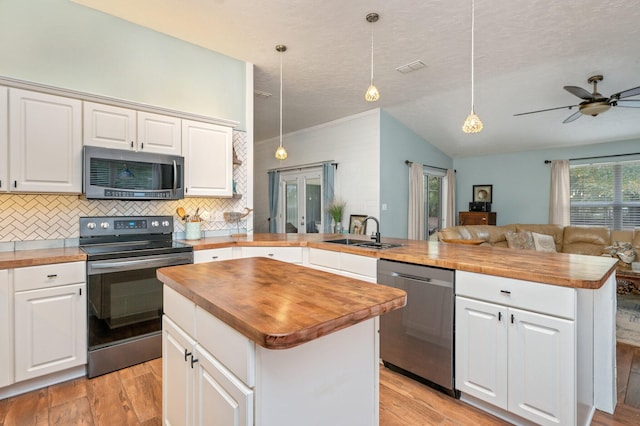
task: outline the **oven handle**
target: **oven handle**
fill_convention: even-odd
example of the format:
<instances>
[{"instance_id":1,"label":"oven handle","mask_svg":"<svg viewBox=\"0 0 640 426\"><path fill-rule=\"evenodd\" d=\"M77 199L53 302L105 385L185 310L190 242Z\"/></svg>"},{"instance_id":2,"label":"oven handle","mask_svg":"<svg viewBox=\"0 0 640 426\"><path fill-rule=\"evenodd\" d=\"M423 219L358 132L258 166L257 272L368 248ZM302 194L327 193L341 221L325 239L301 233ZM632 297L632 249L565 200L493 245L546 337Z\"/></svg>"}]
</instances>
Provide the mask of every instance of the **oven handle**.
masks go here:
<instances>
[{"instance_id":1,"label":"oven handle","mask_svg":"<svg viewBox=\"0 0 640 426\"><path fill-rule=\"evenodd\" d=\"M173 255L159 256L151 258L128 260L94 261L87 262L87 275L93 275L139 269L146 269L154 267L162 267L193 263L193 257L191 252L187 255Z\"/></svg>"}]
</instances>

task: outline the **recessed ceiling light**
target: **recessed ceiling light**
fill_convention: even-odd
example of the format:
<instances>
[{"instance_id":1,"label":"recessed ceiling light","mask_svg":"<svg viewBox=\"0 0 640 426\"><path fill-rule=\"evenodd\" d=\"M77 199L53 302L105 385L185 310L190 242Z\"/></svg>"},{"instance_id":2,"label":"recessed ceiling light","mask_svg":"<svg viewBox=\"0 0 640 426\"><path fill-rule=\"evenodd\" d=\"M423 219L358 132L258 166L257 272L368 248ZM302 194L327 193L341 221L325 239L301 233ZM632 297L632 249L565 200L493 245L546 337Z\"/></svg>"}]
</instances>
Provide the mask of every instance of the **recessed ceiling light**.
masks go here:
<instances>
[{"instance_id":1,"label":"recessed ceiling light","mask_svg":"<svg viewBox=\"0 0 640 426\"><path fill-rule=\"evenodd\" d=\"M420 60L417 60L412 62L396 68L396 70L400 72L405 74L426 67L425 63Z\"/></svg>"},{"instance_id":2,"label":"recessed ceiling light","mask_svg":"<svg viewBox=\"0 0 640 426\"><path fill-rule=\"evenodd\" d=\"M254 90L254 95L258 97L267 98L271 97L273 95L270 93L259 90Z\"/></svg>"}]
</instances>

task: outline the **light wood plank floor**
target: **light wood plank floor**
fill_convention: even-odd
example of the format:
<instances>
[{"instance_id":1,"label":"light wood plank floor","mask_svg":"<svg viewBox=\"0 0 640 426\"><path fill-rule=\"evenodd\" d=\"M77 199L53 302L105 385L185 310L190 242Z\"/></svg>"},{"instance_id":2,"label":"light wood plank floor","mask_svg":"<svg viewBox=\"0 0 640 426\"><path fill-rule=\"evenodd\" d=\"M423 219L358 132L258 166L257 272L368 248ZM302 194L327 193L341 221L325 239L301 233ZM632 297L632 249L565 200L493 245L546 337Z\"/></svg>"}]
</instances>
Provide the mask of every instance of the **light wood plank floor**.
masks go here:
<instances>
[{"instance_id":1,"label":"light wood plank floor","mask_svg":"<svg viewBox=\"0 0 640 426\"><path fill-rule=\"evenodd\" d=\"M0 426L49 425L137 425L149 426L161 424L161 359L152 361L92 379L81 378L0 401ZM381 366L380 405L380 422L381 426L446 425L494 425L507 424L468 405L385 368ZM640 348L619 343L617 352L618 368L618 404L614 415L597 412L592 424L600 426L625 425L640 425L640 413L640 404Z\"/></svg>"}]
</instances>

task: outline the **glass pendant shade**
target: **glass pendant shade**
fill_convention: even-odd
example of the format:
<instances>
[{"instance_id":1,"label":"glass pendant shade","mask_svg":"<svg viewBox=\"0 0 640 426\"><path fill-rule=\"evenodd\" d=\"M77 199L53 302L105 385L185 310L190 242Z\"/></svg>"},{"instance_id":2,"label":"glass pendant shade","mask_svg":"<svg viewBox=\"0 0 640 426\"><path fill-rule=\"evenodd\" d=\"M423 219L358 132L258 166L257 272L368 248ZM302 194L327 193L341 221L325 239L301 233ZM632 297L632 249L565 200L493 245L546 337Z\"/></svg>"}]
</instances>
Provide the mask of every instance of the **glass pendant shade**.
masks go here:
<instances>
[{"instance_id":1,"label":"glass pendant shade","mask_svg":"<svg viewBox=\"0 0 640 426\"><path fill-rule=\"evenodd\" d=\"M378 100L380 96L380 95L377 88L376 87L372 82L370 86L368 88L365 94L365 97L366 101L373 102Z\"/></svg>"},{"instance_id":2,"label":"glass pendant shade","mask_svg":"<svg viewBox=\"0 0 640 426\"><path fill-rule=\"evenodd\" d=\"M288 154L287 153L285 149L281 144L277 149L275 153L275 158L279 160L282 160L286 159Z\"/></svg>"},{"instance_id":3,"label":"glass pendant shade","mask_svg":"<svg viewBox=\"0 0 640 426\"><path fill-rule=\"evenodd\" d=\"M483 124L479 117L475 114L473 110L466 119L462 127L463 133L476 133L480 132L483 128Z\"/></svg>"}]
</instances>

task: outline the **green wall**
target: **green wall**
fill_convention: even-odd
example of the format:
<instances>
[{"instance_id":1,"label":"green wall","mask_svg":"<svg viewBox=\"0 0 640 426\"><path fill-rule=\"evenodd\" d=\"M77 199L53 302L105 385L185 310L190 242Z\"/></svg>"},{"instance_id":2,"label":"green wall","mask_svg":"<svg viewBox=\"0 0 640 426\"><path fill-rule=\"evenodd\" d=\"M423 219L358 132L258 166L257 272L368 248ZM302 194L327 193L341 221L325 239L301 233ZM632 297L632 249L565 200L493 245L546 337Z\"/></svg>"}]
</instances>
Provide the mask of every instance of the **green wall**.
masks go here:
<instances>
[{"instance_id":1,"label":"green wall","mask_svg":"<svg viewBox=\"0 0 640 426\"><path fill-rule=\"evenodd\" d=\"M0 76L9 77L52 86L112 97L239 122L238 130L246 130L245 62L231 58L66 0L0 0Z\"/></svg>"},{"instance_id":2,"label":"green wall","mask_svg":"<svg viewBox=\"0 0 640 426\"><path fill-rule=\"evenodd\" d=\"M403 238L407 238L408 216L409 167L405 164L406 160L443 168L451 168L453 163L452 159L419 136L383 110L380 119L380 207L381 232L382 236ZM387 210L383 210L383 204L387 204Z\"/></svg>"}]
</instances>

